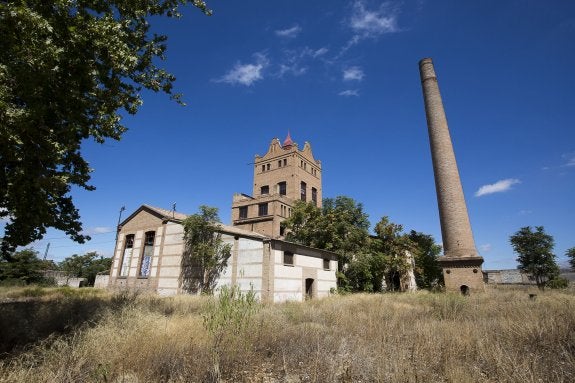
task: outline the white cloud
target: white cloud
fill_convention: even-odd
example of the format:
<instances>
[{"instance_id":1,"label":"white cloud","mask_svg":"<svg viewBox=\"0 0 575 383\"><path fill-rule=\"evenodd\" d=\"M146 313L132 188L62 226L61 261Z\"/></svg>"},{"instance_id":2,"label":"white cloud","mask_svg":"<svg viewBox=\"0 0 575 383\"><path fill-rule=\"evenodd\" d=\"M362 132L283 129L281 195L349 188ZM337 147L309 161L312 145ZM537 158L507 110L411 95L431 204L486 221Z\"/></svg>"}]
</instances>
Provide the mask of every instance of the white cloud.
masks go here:
<instances>
[{"instance_id":1,"label":"white cloud","mask_svg":"<svg viewBox=\"0 0 575 383\"><path fill-rule=\"evenodd\" d=\"M570 153L562 155L562 158L566 161L563 165L563 166L568 167L575 167L575 153Z\"/></svg>"},{"instance_id":2,"label":"white cloud","mask_svg":"<svg viewBox=\"0 0 575 383\"><path fill-rule=\"evenodd\" d=\"M364 73L362 69L358 67L351 67L349 68L344 70L343 73L343 80L348 81L360 81L364 78Z\"/></svg>"},{"instance_id":3,"label":"white cloud","mask_svg":"<svg viewBox=\"0 0 575 383\"><path fill-rule=\"evenodd\" d=\"M281 77L288 73L293 75L294 76L298 76L302 75L306 73L307 69L306 67L300 67L296 64L288 65L284 64L280 64L280 70L278 76L279 77Z\"/></svg>"},{"instance_id":4,"label":"white cloud","mask_svg":"<svg viewBox=\"0 0 575 383\"><path fill-rule=\"evenodd\" d=\"M492 247L492 245L488 243L480 246L479 249L482 252L487 252L491 251Z\"/></svg>"},{"instance_id":5,"label":"white cloud","mask_svg":"<svg viewBox=\"0 0 575 383\"><path fill-rule=\"evenodd\" d=\"M295 38L301 31L302 30L300 26L296 24L296 25L290 28L285 29L281 30L276 30L275 33L277 36L287 38Z\"/></svg>"},{"instance_id":6,"label":"white cloud","mask_svg":"<svg viewBox=\"0 0 575 383\"><path fill-rule=\"evenodd\" d=\"M475 194L476 198L481 196L495 193L504 192L511 189L512 186L521 182L519 179L509 178L511 179L506 179L498 181L493 184L489 184L481 186L476 192Z\"/></svg>"},{"instance_id":7,"label":"white cloud","mask_svg":"<svg viewBox=\"0 0 575 383\"><path fill-rule=\"evenodd\" d=\"M257 52L254 56L256 62L249 64L244 64L238 63L227 73L219 79L215 80L217 82L222 82L234 85L238 84L247 86L251 86L255 82L263 79L263 70L269 65L269 61L265 55Z\"/></svg>"},{"instance_id":8,"label":"white cloud","mask_svg":"<svg viewBox=\"0 0 575 383\"><path fill-rule=\"evenodd\" d=\"M349 21L349 25L356 34L362 37L372 37L374 38L384 34L398 32L399 30L397 23L397 12L390 2L385 2L376 10L367 10L363 1L356 1L353 6L351 17Z\"/></svg>"},{"instance_id":9,"label":"white cloud","mask_svg":"<svg viewBox=\"0 0 575 383\"><path fill-rule=\"evenodd\" d=\"M328 51L328 49L324 47L323 47L311 52L311 56L314 58L321 56L327 53Z\"/></svg>"},{"instance_id":10,"label":"white cloud","mask_svg":"<svg viewBox=\"0 0 575 383\"><path fill-rule=\"evenodd\" d=\"M359 95L359 94L358 90L344 90L346 91L339 92L338 95L343 96L349 97L352 96L358 97Z\"/></svg>"},{"instance_id":11,"label":"white cloud","mask_svg":"<svg viewBox=\"0 0 575 383\"><path fill-rule=\"evenodd\" d=\"M114 228L112 227L108 227L102 226L104 227L92 227L82 231L82 234L87 235L93 235L104 234L114 232Z\"/></svg>"}]
</instances>

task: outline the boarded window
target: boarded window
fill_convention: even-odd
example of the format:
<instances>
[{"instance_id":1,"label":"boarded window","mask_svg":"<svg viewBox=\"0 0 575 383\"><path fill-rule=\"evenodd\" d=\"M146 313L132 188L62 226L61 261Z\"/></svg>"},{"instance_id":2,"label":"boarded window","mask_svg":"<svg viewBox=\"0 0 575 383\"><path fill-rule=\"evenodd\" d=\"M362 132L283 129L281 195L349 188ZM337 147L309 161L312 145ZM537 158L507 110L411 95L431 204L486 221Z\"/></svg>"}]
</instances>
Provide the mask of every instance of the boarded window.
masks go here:
<instances>
[{"instance_id":1,"label":"boarded window","mask_svg":"<svg viewBox=\"0 0 575 383\"><path fill-rule=\"evenodd\" d=\"M154 231L150 231L145 233L145 237L144 246L142 254L139 276L142 277L149 277L150 273L151 266L154 249L155 233Z\"/></svg>"},{"instance_id":2,"label":"boarded window","mask_svg":"<svg viewBox=\"0 0 575 383\"><path fill-rule=\"evenodd\" d=\"M267 203L263 203L258 205L258 215L260 216L264 216L268 215L268 205Z\"/></svg>"},{"instance_id":3,"label":"boarded window","mask_svg":"<svg viewBox=\"0 0 575 383\"><path fill-rule=\"evenodd\" d=\"M125 236L125 241L120 271L120 276L124 277L128 275L132 252L134 241L134 234L130 234Z\"/></svg>"},{"instance_id":4,"label":"boarded window","mask_svg":"<svg viewBox=\"0 0 575 383\"><path fill-rule=\"evenodd\" d=\"M239 208L239 219L246 219L248 216L248 207L246 206L242 206L240 207Z\"/></svg>"},{"instance_id":5,"label":"boarded window","mask_svg":"<svg viewBox=\"0 0 575 383\"><path fill-rule=\"evenodd\" d=\"M284 197L287 193L287 185L285 181L278 183L278 191L280 195L284 195Z\"/></svg>"},{"instance_id":6,"label":"boarded window","mask_svg":"<svg viewBox=\"0 0 575 383\"><path fill-rule=\"evenodd\" d=\"M283 257L283 261L284 265L294 265L294 255L293 253L288 251L284 251Z\"/></svg>"}]
</instances>

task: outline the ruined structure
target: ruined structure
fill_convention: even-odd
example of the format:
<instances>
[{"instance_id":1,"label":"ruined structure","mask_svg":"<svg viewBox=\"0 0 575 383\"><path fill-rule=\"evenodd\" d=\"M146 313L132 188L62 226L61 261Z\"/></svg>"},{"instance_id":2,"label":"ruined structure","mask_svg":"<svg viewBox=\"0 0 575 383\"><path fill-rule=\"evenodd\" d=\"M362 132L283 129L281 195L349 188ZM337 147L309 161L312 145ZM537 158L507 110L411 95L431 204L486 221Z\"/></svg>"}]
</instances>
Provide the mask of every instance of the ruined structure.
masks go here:
<instances>
[{"instance_id":1,"label":"ruined structure","mask_svg":"<svg viewBox=\"0 0 575 383\"><path fill-rule=\"evenodd\" d=\"M475 245L451 139L444 109L433 64L431 58L425 58L419 62L420 71L430 143L439 211L444 252L444 256L439 258L443 271L446 289L450 291L460 291L465 294L470 290L484 290L481 266L484 259L478 255Z\"/></svg>"},{"instance_id":2,"label":"ruined structure","mask_svg":"<svg viewBox=\"0 0 575 383\"><path fill-rule=\"evenodd\" d=\"M282 145L276 137L271 142L267 152L264 156L255 155L254 168L253 195L235 194L233 198L232 209L232 225L247 230L254 231L272 238L282 238L283 234L280 223L291 215L291 211L296 201L300 200L314 203L317 207L321 207L322 199L321 162L315 159L309 143L305 141L303 149L299 150L297 143L293 143L289 133Z\"/></svg>"},{"instance_id":3,"label":"ruined structure","mask_svg":"<svg viewBox=\"0 0 575 383\"><path fill-rule=\"evenodd\" d=\"M262 157L256 156L253 187L254 197L241 194L234 196L232 211L233 226L220 224L217 231L221 234L222 241L231 246L231 256L226 267L220 275L216 288L226 285L236 285L243 291L253 290L258 298L265 302L279 302L289 300L301 301L305 299L328 296L336 286L337 254L285 241L280 232L280 222L291 214L291 209L297 199L321 204L321 164L313 158L308 142L300 152L289 136L281 146L277 138L273 140L266 155ZM182 257L185 250L183 221L188 215L147 205L143 205L120 223L112 267L107 283L108 287L146 290L168 295L183 293L182 282Z\"/></svg>"}]
</instances>

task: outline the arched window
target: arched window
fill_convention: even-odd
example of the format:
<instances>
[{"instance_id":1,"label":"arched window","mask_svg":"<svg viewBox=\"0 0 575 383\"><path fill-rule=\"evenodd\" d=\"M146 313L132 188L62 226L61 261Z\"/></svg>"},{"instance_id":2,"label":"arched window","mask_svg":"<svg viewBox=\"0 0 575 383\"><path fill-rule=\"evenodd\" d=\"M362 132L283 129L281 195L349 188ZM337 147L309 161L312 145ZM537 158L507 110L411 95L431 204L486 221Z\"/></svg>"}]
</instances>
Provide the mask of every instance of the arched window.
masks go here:
<instances>
[{"instance_id":1,"label":"arched window","mask_svg":"<svg viewBox=\"0 0 575 383\"><path fill-rule=\"evenodd\" d=\"M128 276L129 268L132 252L134 241L134 234L130 234L125 236L125 240L124 247L119 275L122 277Z\"/></svg>"},{"instance_id":2,"label":"arched window","mask_svg":"<svg viewBox=\"0 0 575 383\"><path fill-rule=\"evenodd\" d=\"M143 250L141 259L139 275L141 277L149 277L150 273L151 266L154 249L155 233L154 231L150 231L145 233L145 237Z\"/></svg>"}]
</instances>

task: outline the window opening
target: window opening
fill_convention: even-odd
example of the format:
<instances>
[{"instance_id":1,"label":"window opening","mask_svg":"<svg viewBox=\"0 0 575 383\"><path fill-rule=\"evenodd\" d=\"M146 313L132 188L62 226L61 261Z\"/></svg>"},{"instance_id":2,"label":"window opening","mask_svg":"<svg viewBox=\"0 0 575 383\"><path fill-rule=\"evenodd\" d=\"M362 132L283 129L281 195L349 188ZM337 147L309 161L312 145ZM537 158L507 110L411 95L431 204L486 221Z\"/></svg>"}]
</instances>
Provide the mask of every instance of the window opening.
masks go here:
<instances>
[{"instance_id":1,"label":"window opening","mask_svg":"<svg viewBox=\"0 0 575 383\"><path fill-rule=\"evenodd\" d=\"M142 258L140 268L139 277L148 277L150 274L151 265L153 254L154 245L155 237L155 231L145 232L144 248L142 254Z\"/></svg>"},{"instance_id":2,"label":"window opening","mask_svg":"<svg viewBox=\"0 0 575 383\"><path fill-rule=\"evenodd\" d=\"M268 215L268 205L267 203L263 203L258 205L258 215L260 216L264 216Z\"/></svg>"},{"instance_id":3,"label":"window opening","mask_svg":"<svg viewBox=\"0 0 575 383\"><path fill-rule=\"evenodd\" d=\"M248 216L248 206L243 206L239 207L239 219L246 219Z\"/></svg>"},{"instance_id":4,"label":"window opening","mask_svg":"<svg viewBox=\"0 0 575 383\"><path fill-rule=\"evenodd\" d=\"M122 260L120 271L120 276L124 276L123 277L128 275L129 268L132 252L134 241L134 234L130 234L125 236L125 242Z\"/></svg>"}]
</instances>

